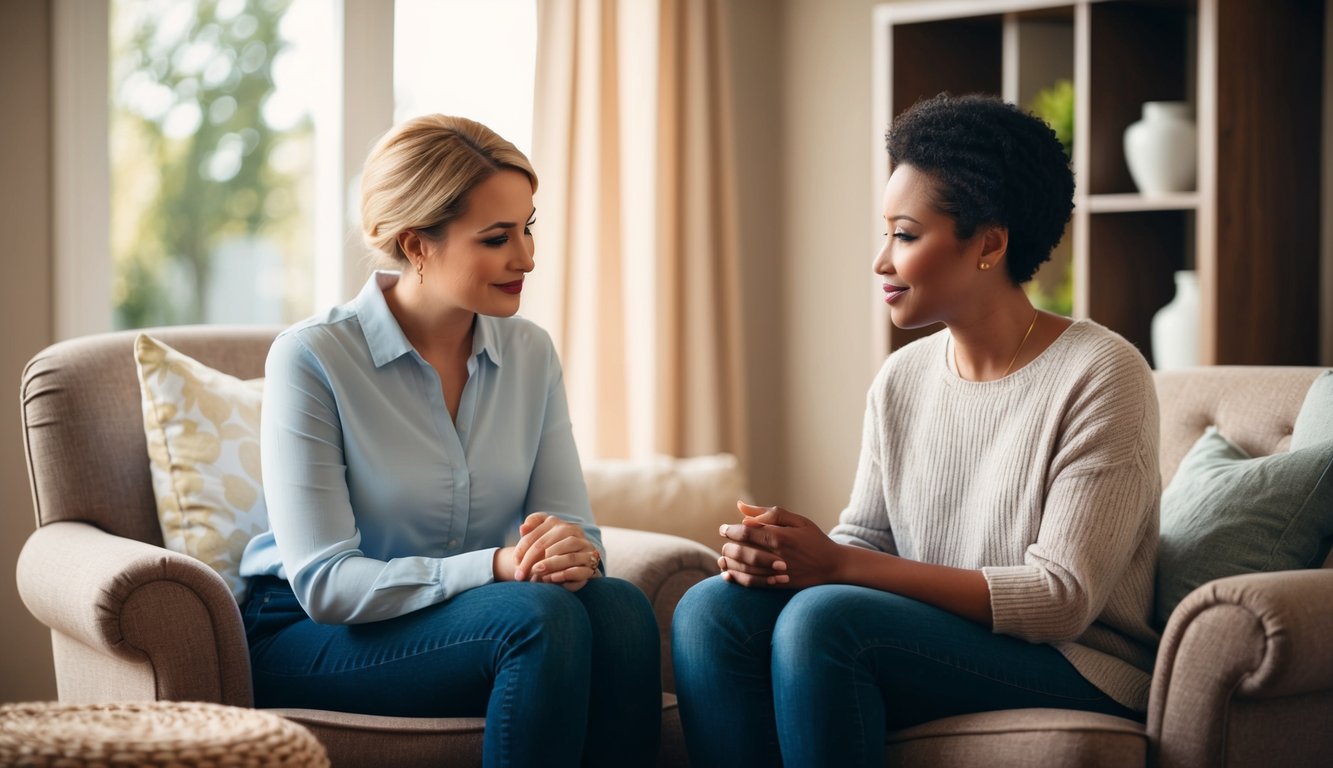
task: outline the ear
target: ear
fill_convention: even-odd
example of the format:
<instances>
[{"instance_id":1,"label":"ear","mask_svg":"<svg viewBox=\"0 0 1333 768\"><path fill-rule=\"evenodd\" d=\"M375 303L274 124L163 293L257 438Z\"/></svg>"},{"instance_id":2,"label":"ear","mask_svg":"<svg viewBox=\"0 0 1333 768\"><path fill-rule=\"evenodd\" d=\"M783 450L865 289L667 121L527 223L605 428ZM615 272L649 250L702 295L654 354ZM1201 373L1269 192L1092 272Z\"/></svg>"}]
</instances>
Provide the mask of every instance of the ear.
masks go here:
<instances>
[{"instance_id":1,"label":"ear","mask_svg":"<svg viewBox=\"0 0 1333 768\"><path fill-rule=\"evenodd\" d=\"M397 235L398 246L411 263L416 264L424 257L425 245L424 240L418 231L413 229L407 229Z\"/></svg>"},{"instance_id":2,"label":"ear","mask_svg":"<svg viewBox=\"0 0 1333 768\"><path fill-rule=\"evenodd\" d=\"M990 268L998 268L1007 254L1008 240L1008 232L1007 227L997 226L989 226L979 233L981 245L981 252L979 256L979 261L988 263Z\"/></svg>"}]
</instances>

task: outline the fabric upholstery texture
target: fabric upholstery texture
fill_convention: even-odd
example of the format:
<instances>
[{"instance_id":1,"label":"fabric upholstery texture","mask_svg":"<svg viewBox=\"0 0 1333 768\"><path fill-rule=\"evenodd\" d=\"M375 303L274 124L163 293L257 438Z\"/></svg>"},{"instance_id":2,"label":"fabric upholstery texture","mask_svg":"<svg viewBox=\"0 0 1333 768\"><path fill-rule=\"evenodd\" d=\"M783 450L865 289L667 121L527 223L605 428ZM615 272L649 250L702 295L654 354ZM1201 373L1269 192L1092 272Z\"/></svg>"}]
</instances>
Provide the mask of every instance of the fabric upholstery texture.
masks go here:
<instances>
[{"instance_id":1,"label":"fabric upholstery texture","mask_svg":"<svg viewBox=\"0 0 1333 768\"><path fill-rule=\"evenodd\" d=\"M67 647L81 661L89 658L81 649L91 649L100 653L100 662L88 668L72 662L67 671L57 658L57 678L62 700L87 701L115 699L145 685L160 698L208 701L238 706L252 706L249 658L240 612L224 582L199 560L149 544L113 535L85 523L67 521L46 525L34 532L20 554L16 574L20 595L31 613L68 642ZM145 674L149 680L133 686L115 683L115 675L101 676L112 665L127 675ZM144 512L152 516L152 504Z\"/></svg>"},{"instance_id":2,"label":"fabric upholstery texture","mask_svg":"<svg viewBox=\"0 0 1333 768\"><path fill-rule=\"evenodd\" d=\"M954 768L1022 768L1033 764L1087 767L1145 765L1149 741L1140 723L1108 715L1059 709L1021 709L980 713L941 719L892 733L888 737L886 766L910 765L947 766Z\"/></svg>"},{"instance_id":3,"label":"fabric upholstery texture","mask_svg":"<svg viewBox=\"0 0 1333 768\"><path fill-rule=\"evenodd\" d=\"M584 463L584 474L595 519L601 524L667 533L688 538L720 551L722 541L717 530L722 523L740 521L737 500L749 500L742 471L736 457L728 453L686 458L658 456L642 460L590 460Z\"/></svg>"},{"instance_id":4,"label":"fabric upholstery texture","mask_svg":"<svg viewBox=\"0 0 1333 768\"><path fill-rule=\"evenodd\" d=\"M246 600L247 580L240 575L240 560L248 541L268 528L260 465L259 434L263 379L243 381L205 365L144 333L135 341L135 360L138 370L148 456L159 521L165 548L196 557L222 576L240 605Z\"/></svg>"},{"instance_id":5,"label":"fabric upholstery texture","mask_svg":"<svg viewBox=\"0 0 1333 768\"><path fill-rule=\"evenodd\" d=\"M1213 581L1190 594L1178 607L1164 632L1156 665L1146 726L1160 766L1167 768L1208 765L1279 765L1272 761L1230 763L1223 756L1243 751L1258 755L1268 745L1277 750L1284 734L1294 729L1328 733L1326 713L1333 710L1333 656L1327 644L1333 630L1333 571L1324 568L1288 572L1246 574ZM1275 722L1274 713L1289 712L1293 700L1305 700L1312 704L1278 730L1238 728L1242 702L1252 721ZM1313 765L1327 761L1330 737L1316 737L1314 747L1284 764ZM1281 746L1291 756L1300 744L1311 745L1309 736Z\"/></svg>"},{"instance_id":6,"label":"fabric upholstery texture","mask_svg":"<svg viewBox=\"0 0 1333 768\"><path fill-rule=\"evenodd\" d=\"M1295 450L1311 446L1324 441L1333 440L1333 370L1327 370L1315 380L1307 393L1294 425L1291 440L1291 448Z\"/></svg>"},{"instance_id":7,"label":"fabric upholstery texture","mask_svg":"<svg viewBox=\"0 0 1333 768\"><path fill-rule=\"evenodd\" d=\"M1297 569L1320 565L1324 556L1323 545L1333 531L1333 436L1321 443L1275 455L1252 458L1210 426L1186 456L1162 498L1156 597L1157 626L1163 626L1179 602L1195 588L1214 579L1242 573Z\"/></svg>"},{"instance_id":8,"label":"fabric upholstery texture","mask_svg":"<svg viewBox=\"0 0 1333 768\"><path fill-rule=\"evenodd\" d=\"M129 331L62 341L38 353L25 368L19 393L24 416L24 437L38 526L65 519L86 521L116 535L161 546L162 538L156 515L142 513L156 509L147 461L130 460L147 455L133 347L138 332ZM279 328L228 326L199 326L152 329L151 336L208 366L245 380L263 375L265 355Z\"/></svg>"},{"instance_id":9,"label":"fabric upholstery texture","mask_svg":"<svg viewBox=\"0 0 1333 768\"><path fill-rule=\"evenodd\" d=\"M1213 426L1250 456L1264 456L1289 450L1295 422L1311 384L1325 370L1311 367L1218 366L1205 368L1158 371L1154 373L1161 417L1161 465L1164 488L1168 486L1182 460L1207 427Z\"/></svg>"}]
</instances>

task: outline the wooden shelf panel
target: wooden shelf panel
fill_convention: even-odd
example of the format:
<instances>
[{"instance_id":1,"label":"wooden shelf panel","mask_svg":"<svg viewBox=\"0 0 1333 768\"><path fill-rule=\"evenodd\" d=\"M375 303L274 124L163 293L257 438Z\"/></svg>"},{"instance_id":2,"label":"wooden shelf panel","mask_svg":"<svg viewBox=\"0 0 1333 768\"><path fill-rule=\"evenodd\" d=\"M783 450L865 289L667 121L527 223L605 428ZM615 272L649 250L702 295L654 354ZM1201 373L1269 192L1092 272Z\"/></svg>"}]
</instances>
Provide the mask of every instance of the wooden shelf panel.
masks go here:
<instances>
[{"instance_id":1,"label":"wooden shelf panel","mask_svg":"<svg viewBox=\"0 0 1333 768\"><path fill-rule=\"evenodd\" d=\"M1107 213L1185 210L1197 210L1200 203L1200 195L1196 192L1145 195L1136 193L1096 194L1088 196L1083 204L1090 213Z\"/></svg>"},{"instance_id":2,"label":"wooden shelf panel","mask_svg":"<svg viewBox=\"0 0 1333 768\"><path fill-rule=\"evenodd\" d=\"M998 16L900 25L894 28L892 42L895 58L908 61L930 62L927 67L894 67L892 75L892 115L896 116L918 101L947 91L956 95L975 92L999 94L1001 90L1002 40L1002 18Z\"/></svg>"}]
</instances>

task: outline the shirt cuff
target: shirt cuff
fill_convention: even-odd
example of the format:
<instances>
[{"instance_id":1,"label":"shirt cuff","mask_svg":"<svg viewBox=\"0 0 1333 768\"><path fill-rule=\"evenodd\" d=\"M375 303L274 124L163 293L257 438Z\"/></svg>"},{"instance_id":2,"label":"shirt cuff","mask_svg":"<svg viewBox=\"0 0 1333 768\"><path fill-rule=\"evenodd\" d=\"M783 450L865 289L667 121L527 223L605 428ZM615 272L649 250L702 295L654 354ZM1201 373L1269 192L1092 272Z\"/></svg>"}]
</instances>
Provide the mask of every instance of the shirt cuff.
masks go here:
<instances>
[{"instance_id":1,"label":"shirt cuff","mask_svg":"<svg viewBox=\"0 0 1333 768\"><path fill-rule=\"evenodd\" d=\"M444 594L448 596L456 595L466 590L494 582L494 558L498 547L491 547L454 556L441 560L440 583Z\"/></svg>"}]
</instances>

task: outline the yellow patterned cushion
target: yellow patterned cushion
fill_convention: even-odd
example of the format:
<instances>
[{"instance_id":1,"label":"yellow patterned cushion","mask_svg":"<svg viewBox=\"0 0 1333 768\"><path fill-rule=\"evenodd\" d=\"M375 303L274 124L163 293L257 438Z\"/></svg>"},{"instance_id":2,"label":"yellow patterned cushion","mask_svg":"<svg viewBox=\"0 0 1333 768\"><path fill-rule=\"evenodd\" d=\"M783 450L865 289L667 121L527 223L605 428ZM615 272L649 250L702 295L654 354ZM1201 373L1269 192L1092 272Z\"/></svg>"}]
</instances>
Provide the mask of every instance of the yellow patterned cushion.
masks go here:
<instances>
[{"instance_id":1,"label":"yellow patterned cushion","mask_svg":"<svg viewBox=\"0 0 1333 768\"><path fill-rule=\"evenodd\" d=\"M195 557L214 569L226 582L239 603L244 603L247 581L239 575L240 557L250 538L268 528L261 481L259 431L263 379L244 381L210 368L143 333L136 338L135 349L151 475L164 542L168 549Z\"/></svg>"}]
</instances>

